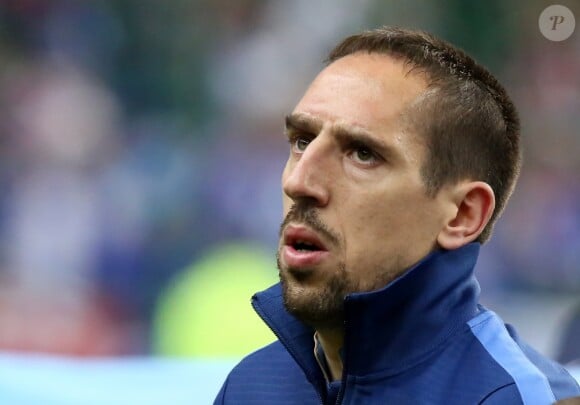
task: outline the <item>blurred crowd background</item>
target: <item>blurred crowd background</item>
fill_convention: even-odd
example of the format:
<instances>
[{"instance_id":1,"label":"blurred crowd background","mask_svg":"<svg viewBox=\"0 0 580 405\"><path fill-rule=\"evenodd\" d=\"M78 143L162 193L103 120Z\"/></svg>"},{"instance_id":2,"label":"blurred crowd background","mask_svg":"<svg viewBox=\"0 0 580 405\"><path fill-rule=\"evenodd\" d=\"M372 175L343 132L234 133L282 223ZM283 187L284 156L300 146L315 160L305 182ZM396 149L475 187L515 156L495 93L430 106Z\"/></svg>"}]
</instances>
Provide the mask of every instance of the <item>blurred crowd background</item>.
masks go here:
<instances>
[{"instance_id":1,"label":"blurred crowd background","mask_svg":"<svg viewBox=\"0 0 580 405\"><path fill-rule=\"evenodd\" d=\"M280 175L288 151L283 135L283 121L321 66L326 53L344 36L366 28L389 24L426 29L464 48L497 75L511 93L521 113L525 161L520 182L477 267L484 302L519 327L523 335L548 355L557 356L559 334L580 294L580 28L565 42L549 42L538 30L538 17L549 1L380 0L171 0L0 0L0 350L89 356L152 355L237 355L248 348L227 348L227 341L248 342L250 349L273 337L243 328L251 317L250 293L277 281L274 254L281 215ZM580 23L580 3L573 0L558 2L571 9Z\"/></svg>"}]
</instances>

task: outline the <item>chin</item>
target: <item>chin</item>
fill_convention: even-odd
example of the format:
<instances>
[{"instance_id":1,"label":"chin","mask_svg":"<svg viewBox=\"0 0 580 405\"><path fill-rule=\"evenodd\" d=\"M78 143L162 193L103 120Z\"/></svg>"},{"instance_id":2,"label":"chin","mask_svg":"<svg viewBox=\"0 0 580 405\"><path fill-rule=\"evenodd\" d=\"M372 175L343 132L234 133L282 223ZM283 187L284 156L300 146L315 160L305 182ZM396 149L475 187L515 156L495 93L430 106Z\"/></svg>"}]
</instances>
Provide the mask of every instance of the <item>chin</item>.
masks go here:
<instances>
[{"instance_id":1,"label":"chin","mask_svg":"<svg viewBox=\"0 0 580 405\"><path fill-rule=\"evenodd\" d=\"M342 327L344 322L344 298L349 290L348 286L343 277L331 277L323 283L306 282L306 280L301 280L302 276L296 277L296 274L290 269L284 269L282 266L279 271L282 288L284 304L288 312L307 325L316 329L332 329ZM299 274L303 275L304 271L300 270Z\"/></svg>"},{"instance_id":2,"label":"chin","mask_svg":"<svg viewBox=\"0 0 580 405\"><path fill-rule=\"evenodd\" d=\"M288 285L288 283L283 283L283 299L286 310L296 318L310 327L317 330L326 329L335 329L344 326L344 313L342 300L337 301L330 303L327 298L321 295L320 291L313 291L313 289L306 289L293 285Z\"/></svg>"}]
</instances>

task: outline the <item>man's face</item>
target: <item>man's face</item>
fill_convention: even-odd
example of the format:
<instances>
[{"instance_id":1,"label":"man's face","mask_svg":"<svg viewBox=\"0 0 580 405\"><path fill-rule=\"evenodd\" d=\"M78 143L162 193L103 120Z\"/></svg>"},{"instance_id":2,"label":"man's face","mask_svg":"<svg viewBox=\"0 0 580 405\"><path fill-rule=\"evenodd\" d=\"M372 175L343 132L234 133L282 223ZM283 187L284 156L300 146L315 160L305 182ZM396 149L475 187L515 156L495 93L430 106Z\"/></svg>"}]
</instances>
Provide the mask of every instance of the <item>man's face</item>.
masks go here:
<instances>
[{"instance_id":1,"label":"man's face","mask_svg":"<svg viewBox=\"0 0 580 405\"><path fill-rule=\"evenodd\" d=\"M409 132L402 123L400 116L405 108L426 90L425 80L415 74L408 74L403 63L384 55L356 53L337 60L322 71L314 81L287 120L287 132L290 142L290 154L282 176L285 219L281 227L278 260L285 301L288 310L316 328L335 327L341 324L343 300L347 293L369 291L383 287L435 248L437 235L445 223L445 212L449 213L449 202L440 195L433 198L428 197L419 171L425 156L424 142L420 136Z\"/></svg>"}]
</instances>

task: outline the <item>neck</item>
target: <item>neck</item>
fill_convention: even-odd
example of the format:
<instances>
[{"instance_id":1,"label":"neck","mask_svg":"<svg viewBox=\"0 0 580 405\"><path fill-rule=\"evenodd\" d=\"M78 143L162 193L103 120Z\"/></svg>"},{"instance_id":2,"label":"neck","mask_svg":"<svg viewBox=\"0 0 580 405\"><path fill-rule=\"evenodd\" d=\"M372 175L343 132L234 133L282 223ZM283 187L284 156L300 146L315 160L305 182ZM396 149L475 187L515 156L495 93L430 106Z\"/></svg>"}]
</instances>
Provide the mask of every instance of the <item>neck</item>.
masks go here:
<instances>
[{"instance_id":1,"label":"neck","mask_svg":"<svg viewBox=\"0 0 580 405\"><path fill-rule=\"evenodd\" d=\"M332 381L340 380L342 376L343 365L340 350L343 348L344 334L343 330L317 330L318 337L319 341L322 346L324 353L331 375Z\"/></svg>"}]
</instances>

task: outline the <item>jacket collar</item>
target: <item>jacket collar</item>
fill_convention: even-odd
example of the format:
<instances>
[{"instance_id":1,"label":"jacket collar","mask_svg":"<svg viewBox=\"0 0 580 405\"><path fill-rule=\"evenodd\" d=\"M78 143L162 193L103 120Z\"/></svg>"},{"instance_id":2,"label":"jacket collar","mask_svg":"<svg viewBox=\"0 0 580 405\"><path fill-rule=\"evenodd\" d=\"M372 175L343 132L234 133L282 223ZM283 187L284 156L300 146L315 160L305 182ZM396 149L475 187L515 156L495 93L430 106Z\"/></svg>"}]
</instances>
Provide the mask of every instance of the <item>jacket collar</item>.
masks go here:
<instances>
[{"instance_id":1,"label":"jacket collar","mask_svg":"<svg viewBox=\"0 0 580 405\"><path fill-rule=\"evenodd\" d=\"M452 334L465 327L466 322L478 312L479 286L473 274L480 246L477 242L451 251L440 250L432 253L384 288L372 292L350 294L345 299L346 328L345 332L344 367L348 374L360 376L378 372L385 374L398 373L421 362L438 349ZM313 355L313 330L295 318L284 309L280 284L276 285L253 296L253 306L305 372L308 379L319 388L324 387L325 382Z\"/></svg>"}]
</instances>

